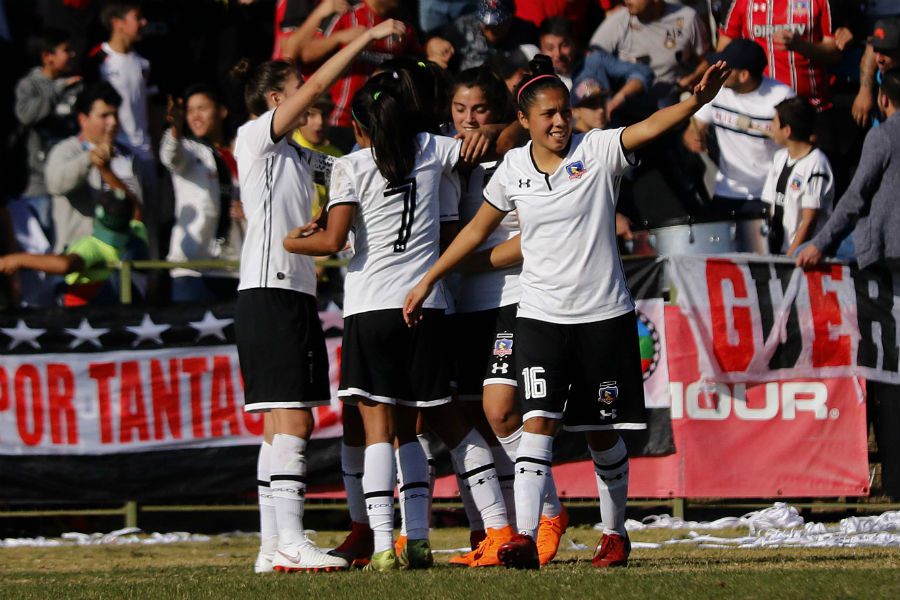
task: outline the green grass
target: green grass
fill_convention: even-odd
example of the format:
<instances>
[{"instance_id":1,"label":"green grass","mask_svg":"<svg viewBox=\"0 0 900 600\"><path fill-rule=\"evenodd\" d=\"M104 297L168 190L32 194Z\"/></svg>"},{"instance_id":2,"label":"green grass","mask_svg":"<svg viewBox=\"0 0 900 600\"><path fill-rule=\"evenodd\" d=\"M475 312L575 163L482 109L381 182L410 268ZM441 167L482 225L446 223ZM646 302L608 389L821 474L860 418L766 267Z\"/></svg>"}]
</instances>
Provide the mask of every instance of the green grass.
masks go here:
<instances>
[{"instance_id":1,"label":"green grass","mask_svg":"<svg viewBox=\"0 0 900 600\"><path fill-rule=\"evenodd\" d=\"M563 551L551 566L535 573L491 569L469 570L447 566L448 554L437 554L437 566L430 571L385 573L273 574L258 577L251 572L257 542L250 537L216 538L210 543L182 544L159 546L112 546L0 549L0 597L19 600L169 598L291 598L316 600L328 598L403 599L559 599L608 598L612 600L659 598L761 598L816 598L900 599L900 549L830 549L728 550L673 547L634 550L629 568L601 572L590 567L589 551ZM431 542L436 549L459 547L466 543L468 533L460 529L436 529ZM567 538L592 547L597 534L586 527L572 528ZM680 533L660 530L635 533L635 541L657 541L674 537ZM320 532L316 541L325 548L338 543L341 532ZM727 531L715 535L737 535L744 532Z\"/></svg>"}]
</instances>

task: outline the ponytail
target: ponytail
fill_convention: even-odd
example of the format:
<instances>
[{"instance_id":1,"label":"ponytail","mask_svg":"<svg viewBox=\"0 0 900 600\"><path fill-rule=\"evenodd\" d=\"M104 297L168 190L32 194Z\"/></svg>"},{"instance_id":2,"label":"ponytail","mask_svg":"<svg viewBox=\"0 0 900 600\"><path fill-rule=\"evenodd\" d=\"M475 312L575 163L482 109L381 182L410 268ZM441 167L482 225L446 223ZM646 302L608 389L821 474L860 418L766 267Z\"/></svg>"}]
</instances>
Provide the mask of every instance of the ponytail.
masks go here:
<instances>
[{"instance_id":1,"label":"ponytail","mask_svg":"<svg viewBox=\"0 0 900 600\"><path fill-rule=\"evenodd\" d=\"M260 116L269 110L266 96L270 92L275 91L279 92L283 91L285 82L291 73L296 73L296 68L291 62L283 60L273 60L265 62L253 68L247 59L243 59L230 70L230 77L244 85L244 98L247 110L252 115Z\"/></svg>"},{"instance_id":2,"label":"ponytail","mask_svg":"<svg viewBox=\"0 0 900 600\"><path fill-rule=\"evenodd\" d=\"M534 102L538 94L544 89L555 88L563 92L568 101L569 95L568 89L555 72L550 57L538 53L529 63L529 72L522 77L516 89L515 96L518 108L521 112L527 114L529 108Z\"/></svg>"},{"instance_id":3,"label":"ponytail","mask_svg":"<svg viewBox=\"0 0 900 600\"><path fill-rule=\"evenodd\" d=\"M392 187L398 185L412 172L415 165L417 150L417 122L409 116L408 103L403 95L398 92L400 85L388 80L399 81L394 75L385 73L372 78L357 92L352 104L352 116L371 140L374 159L379 171Z\"/></svg>"}]
</instances>

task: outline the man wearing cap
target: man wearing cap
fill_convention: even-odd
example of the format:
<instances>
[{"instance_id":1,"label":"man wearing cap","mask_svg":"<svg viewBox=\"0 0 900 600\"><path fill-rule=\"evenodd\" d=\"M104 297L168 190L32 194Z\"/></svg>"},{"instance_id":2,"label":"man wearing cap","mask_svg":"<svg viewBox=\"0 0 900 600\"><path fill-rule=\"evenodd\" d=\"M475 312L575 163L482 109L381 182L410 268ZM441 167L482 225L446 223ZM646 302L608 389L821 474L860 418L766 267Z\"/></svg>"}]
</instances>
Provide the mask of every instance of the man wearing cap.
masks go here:
<instances>
[{"instance_id":1,"label":"man wearing cap","mask_svg":"<svg viewBox=\"0 0 900 600\"><path fill-rule=\"evenodd\" d=\"M513 0L479 0L478 10L473 14L463 16L447 26L437 38L437 41L444 40L452 45L454 52L448 68L454 71L459 71L480 66L489 60L496 53L521 49L529 60L537 51L537 29L530 23L515 16L515 4ZM429 41L429 46L435 43L435 38Z\"/></svg>"},{"instance_id":2,"label":"man wearing cap","mask_svg":"<svg viewBox=\"0 0 900 600\"><path fill-rule=\"evenodd\" d=\"M709 56L709 62L724 60L732 70L722 89L715 98L696 113L684 134L685 144L689 150L700 153L706 150L705 140L710 125L714 127L720 152L714 196L714 203L737 206L734 201L760 200L767 173L778 146L768 137L777 104L794 94L790 87L762 75L768 61L761 47L751 40L739 39L733 41L721 52Z\"/></svg>"},{"instance_id":3,"label":"man wearing cap","mask_svg":"<svg viewBox=\"0 0 900 600\"><path fill-rule=\"evenodd\" d=\"M866 50L860 62L860 88L852 107L852 112L854 119L860 127L865 127L873 115L878 86L880 87L883 74L895 68L900 67L900 19L896 18L880 19L876 22L872 34L867 39ZM879 120L875 117L872 121L877 125Z\"/></svg>"}]
</instances>

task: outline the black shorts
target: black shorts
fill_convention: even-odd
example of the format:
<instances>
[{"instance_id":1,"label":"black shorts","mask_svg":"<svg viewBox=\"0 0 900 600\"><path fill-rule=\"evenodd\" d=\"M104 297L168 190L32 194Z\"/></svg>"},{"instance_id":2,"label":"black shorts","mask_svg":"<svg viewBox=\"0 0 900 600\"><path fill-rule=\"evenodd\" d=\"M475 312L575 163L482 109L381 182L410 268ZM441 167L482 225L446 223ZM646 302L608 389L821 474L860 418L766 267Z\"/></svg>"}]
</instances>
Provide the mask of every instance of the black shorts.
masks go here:
<instances>
[{"instance_id":1,"label":"black shorts","mask_svg":"<svg viewBox=\"0 0 900 600\"><path fill-rule=\"evenodd\" d=\"M414 327L407 327L403 319L402 309L397 308L358 313L345 318L344 325L339 395L345 401L360 397L382 403L421 407L435 406L449 402L451 398L448 344L443 310L425 309L423 320Z\"/></svg>"},{"instance_id":2,"label":"black shorts","mask_svg":"<svg viewBox=\"0 0 900 600\"><path fill-rule=\"evenodd\" d=\"M484 385L500 384L516 387L516 378L514 336L517 308L515 303L500 308L468 313L458 313L449 317L452 328L457 369L457 376L459 396L461 400L481 401Z\"/></svg>"},{"instance_id":3,"label":"black shorts","mask_svg":"<svg viewBox=\"0 0 900 600\"><path fill-rule=\"evenodd\" d=\"M523 420L533 417L562 418L564 429L572 431L590 431L620 429L646 429L643 382L636 315L631 312L608 320L579 324L559 324L518 317L516 327L518 395L523 407Z\"/></svg>"},{"instance_id":4,"label":"black shorts","mask_svg":"<svg viewBox=\"0 0 900 600\"><path fill-rule=\"evenodd\" d=\"M326 345L315 298L308 294L278 288L257 288L239 291L235 313L235 337L244 384L245 410L249 412L265 411L275 408L308 408L329 404L331 395Z\"/></svg>"}]
</instances>

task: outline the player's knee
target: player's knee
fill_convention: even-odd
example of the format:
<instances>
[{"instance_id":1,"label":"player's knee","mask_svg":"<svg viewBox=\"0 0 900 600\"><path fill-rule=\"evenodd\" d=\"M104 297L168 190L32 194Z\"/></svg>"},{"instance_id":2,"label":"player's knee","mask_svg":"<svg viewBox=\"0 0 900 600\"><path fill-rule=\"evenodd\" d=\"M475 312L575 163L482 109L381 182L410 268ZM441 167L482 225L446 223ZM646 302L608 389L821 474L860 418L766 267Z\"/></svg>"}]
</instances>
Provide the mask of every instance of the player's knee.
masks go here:
<instances>
[{"instance_id":1,"label":"player's knee","mask_svg":"<svg viewBox=\"0 0 900 600\"><path fill-rule=\"evenodd\" d=\"M523 431L529 433L541 435L554 436L558 430L561 422L557 419L537 416L533 416L524 421L523 427Z\"/></svg>"}]
</instances>

